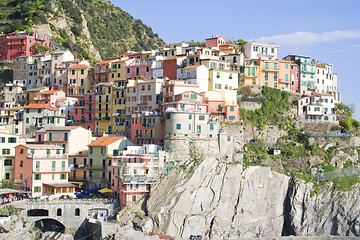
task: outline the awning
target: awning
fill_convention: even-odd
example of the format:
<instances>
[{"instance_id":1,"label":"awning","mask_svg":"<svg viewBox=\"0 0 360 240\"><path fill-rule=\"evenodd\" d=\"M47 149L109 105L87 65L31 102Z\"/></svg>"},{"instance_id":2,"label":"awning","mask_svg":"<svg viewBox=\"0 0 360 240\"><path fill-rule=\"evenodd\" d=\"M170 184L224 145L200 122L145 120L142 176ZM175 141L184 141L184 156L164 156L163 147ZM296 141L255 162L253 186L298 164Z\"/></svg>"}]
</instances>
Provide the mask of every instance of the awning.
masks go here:
<instances>
[{"instance_id":1,"label":"awning","mask_svg":"<svg viewBox=\"0 0 360 240\"><path fill-rule=\"evenodd\" d=\"M98 190L98 192L103 193L113 193L113 191L112 190L107 188L103 188L103 189Z\"/></svg>"},{"instance_id":2,"label":"awning","mask_svg":"<svg viewBox=\"0 0 360 240\"><path fill-rule=\"evenodd\" d=\"M5 188L7 189L0 189L0 195L7 194L20 193L20 191L18 190L13 189L9 189Z\"/></svg>"},{"instance_id":3,"label":"awning","mask_svg":"<svg viewBox=\"0 0 360 240\"><path fill-rule=\"evenodd\" d=\"M48 183L44 184L46 183L43 184L54 188L69 187L75 187L75 185L71 183L62 183L46 184Z\"/></svg>"}]
</instances>

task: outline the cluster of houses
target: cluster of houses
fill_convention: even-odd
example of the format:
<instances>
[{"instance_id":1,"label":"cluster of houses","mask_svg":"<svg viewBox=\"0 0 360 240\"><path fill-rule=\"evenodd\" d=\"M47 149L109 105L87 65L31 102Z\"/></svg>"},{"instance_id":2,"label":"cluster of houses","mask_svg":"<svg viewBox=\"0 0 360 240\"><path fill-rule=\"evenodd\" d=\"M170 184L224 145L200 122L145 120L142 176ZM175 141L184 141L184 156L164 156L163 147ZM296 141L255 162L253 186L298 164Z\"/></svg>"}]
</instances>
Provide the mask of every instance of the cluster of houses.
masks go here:
<instances>
[{"instance_id":1,"label":"cluster of houses","mask_svg":"<svg viewBox=\"0 0 360 240\"><path fill-rule=\"evenodd\" d=\"M126 51L115 58L98 62L93 66L86 60L77 60L69 50L46 51L38 46L52 46L48 36L35 33L15 33L0 36L0 59L13 61L13 81L4 85L2 91L3 96L0 112L0 128L4 146L0 146L3 151L0 178L18 183L20 189L31 192L33 196L73 194L75 187L86 189L109 188L114 191L124 205L133 203L150 191L151 185L170 169L173 164L170 151L171 147L166 141L168 135L189 134L212 136L219 134L219 122L239 122L238 89L243 86L266 86L298 94L297 113L300 119L317 122L337 122L333 104L340 102L341 95L337 87L337 77L331 64L320 63L307 56L289 55L282 59L278 58L278 46L251 42L242 45L237 42L229 42L223 37L216 36L205 40L204 46L193 46L188 43L171 44L165 48L140 52Z\"/></svg>"}]
</instances>

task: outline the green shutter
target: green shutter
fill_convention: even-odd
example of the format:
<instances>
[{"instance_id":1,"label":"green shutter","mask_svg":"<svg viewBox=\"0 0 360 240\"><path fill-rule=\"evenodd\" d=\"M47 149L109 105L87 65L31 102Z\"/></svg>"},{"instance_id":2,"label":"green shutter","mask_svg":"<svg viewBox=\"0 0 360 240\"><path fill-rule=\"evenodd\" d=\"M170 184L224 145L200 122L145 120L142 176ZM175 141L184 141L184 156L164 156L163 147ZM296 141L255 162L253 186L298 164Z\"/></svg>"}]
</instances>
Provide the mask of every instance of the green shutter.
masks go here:
<instances>
[{"instance_id":1,"label":"green shutter","mask_svg":"<svg viewBox=\"0 0 360 240\"><path fill-rule=\"evenodd\" d=\"M49 141L52 141L52 133L49 133Z\"/></svg>"},{"instance_id":2,"label":"green shutter","mask_svg":"<svg viewBox=\"0 0 360 240\"><path fill-rule=\"evenodd\" d=\"M56 162L54 161L52 161L52 171L55 171L56 166Z\"/></svg>"},{"instance_id":3,"label":"green shutter","mask_svg":"<svg viewBox=\"0 0 360 240\"><path fill-rule=\"evenodd\" d=\"M65 161L62 161L62 171L65 171Z\"/></svg>"}]
</instances>

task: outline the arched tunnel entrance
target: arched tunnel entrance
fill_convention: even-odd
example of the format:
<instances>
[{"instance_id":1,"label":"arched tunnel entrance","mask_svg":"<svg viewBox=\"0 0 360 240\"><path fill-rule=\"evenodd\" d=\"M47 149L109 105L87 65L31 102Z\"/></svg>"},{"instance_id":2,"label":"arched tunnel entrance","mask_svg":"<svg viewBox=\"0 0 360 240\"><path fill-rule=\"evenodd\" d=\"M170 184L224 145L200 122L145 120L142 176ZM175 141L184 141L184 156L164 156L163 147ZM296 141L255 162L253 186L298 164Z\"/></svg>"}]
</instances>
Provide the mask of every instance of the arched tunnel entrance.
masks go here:
<instances>
[{"instance_id":1,"label":"arched tunnel entrance","mask_svg":"<svg viewBox=\"0 0 360 240\"><path fill-rule=\"evenodd\" d=\"M35 221L34 226L35 227L39 229L43 232L54 232L65 233L65 226L59 221L55 219L51 218L45 218Z\"/></svg>"}]
</instances>

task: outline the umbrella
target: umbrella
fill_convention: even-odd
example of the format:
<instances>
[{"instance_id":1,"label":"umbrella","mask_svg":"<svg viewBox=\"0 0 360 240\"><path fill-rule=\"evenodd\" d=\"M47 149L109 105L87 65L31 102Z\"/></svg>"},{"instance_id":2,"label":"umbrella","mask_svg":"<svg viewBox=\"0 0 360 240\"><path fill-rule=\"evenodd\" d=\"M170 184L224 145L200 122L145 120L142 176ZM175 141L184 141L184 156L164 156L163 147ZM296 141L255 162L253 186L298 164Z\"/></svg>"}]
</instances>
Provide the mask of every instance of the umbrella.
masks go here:
<instances>
[{"instance_id":1,"label":"umbrella","mask_svg":"<svg viewBox=\"0 0 360 240\"><path fill-rule=\"evenodd\" d=\"M103 193L113 193L113 191L112 190L107 188L103 188L103 189L98 190L98 192Z\"/></svg>"}]
</instances>

